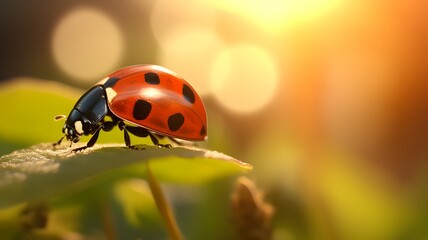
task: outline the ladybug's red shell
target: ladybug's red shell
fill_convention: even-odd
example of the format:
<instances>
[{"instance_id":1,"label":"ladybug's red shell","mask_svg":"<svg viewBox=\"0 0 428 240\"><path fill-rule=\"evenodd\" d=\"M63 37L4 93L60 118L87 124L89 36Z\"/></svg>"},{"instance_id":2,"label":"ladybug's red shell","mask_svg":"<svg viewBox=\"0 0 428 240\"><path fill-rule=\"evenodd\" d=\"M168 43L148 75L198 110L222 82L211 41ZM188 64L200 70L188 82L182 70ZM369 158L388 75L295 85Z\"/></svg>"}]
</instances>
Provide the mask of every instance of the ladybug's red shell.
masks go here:
<instances>
[{"instance_id":1,"label":"ladybug's red shell","mask_svg":"<svg viewBox=\"0 0 428 240\"><path fill-rule=\"evenodd\" d=\"M103 84L106 90L108 106L111 112L118 117L128 122L155 132L159 134L186 140L199 141L206 140L207 136L207 121L205 108L200 97L189 83L179 76L169 70L159 66L153 65L136 65L121 69L109 75Z\"/></svg>"}]
</instances>

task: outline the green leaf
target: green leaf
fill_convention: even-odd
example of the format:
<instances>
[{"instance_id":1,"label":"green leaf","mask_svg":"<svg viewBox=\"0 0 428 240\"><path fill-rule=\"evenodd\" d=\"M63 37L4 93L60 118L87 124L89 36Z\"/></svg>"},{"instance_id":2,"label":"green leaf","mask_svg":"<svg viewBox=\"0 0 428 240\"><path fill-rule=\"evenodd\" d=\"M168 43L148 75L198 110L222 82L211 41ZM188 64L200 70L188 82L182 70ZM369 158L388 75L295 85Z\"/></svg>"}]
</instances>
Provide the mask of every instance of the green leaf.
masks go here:
<instances>
[{"instance_id":1,"label":"green leaf","mask_svg":"<svg viewBox=\"0 0 428 240\"><path fill-rule=\"evenodd\" d=\"M118 144L98 144L94 147L78 153L72 153L69 148L53 149L51 144L40 144L28 148L16 151L0 158L0 207L11 205L31 200L47 198L55 194L64 192L68 189L83 187L91 180L96 179L103 181L116 181L120 179L136 177L146 177L146 162L150 161L151 170L160 182L164 182L188 184L199 184L215 178L236 174L251 170L252 166L219 152L192 147L159 148L146 145L144 150L131 150Z\"/></svg>"}]
</instances>

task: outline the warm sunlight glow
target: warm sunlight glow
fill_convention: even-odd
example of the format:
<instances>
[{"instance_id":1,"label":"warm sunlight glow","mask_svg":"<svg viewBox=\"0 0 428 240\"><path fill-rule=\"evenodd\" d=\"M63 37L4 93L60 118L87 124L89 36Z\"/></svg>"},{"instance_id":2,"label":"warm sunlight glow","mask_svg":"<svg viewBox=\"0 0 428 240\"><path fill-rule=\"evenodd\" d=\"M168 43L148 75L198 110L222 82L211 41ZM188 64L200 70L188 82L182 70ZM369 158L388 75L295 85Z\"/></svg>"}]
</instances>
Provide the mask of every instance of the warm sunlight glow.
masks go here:
<instances>
[{"instance_id":1,"label":"warm sunlight glow","mask_svg":"<svg viewBox=\"0 0 428 240\"><path fill-rule=\"evenodd\" d=\"M110 71L120 59L123 51L123 41L120 30L112 20L100 11L88 8L79 8L70 12L61 19L53 32L52 49L55 60L62 70L77 80L84 81L92 81Z\"/></svg>"},{"instance_id":2,"label":"warm sunlight glow","mask_svg":"<svg viewBox=\"0 0 428 240\"><path fill-rule=\"evenodd\" d=\"M151 24L153 32L160 45L163 46L164 40L168 40L168 35L175 32L177 28L179 28L183 25L190 25L201 28L208 29L214 28L215 22L215 10L202 1L174 0L175 1L161 0L156 1L151 14Z\"/></svg>"},{"instance_id":3,"label":"warm sunlight glow","mask_svg":"<svg viewBox=\"0 0 428 240\"><path fill-rule=\"evenodd\" d=\"M181 29L174 34L169 35L169 38L164 40L164 46L160 54L160 64L173 70L183 76L189 83L196 88L199 94L204 95L208 94L210 89L208 84L210 70L214 60L218 53L222 50L223 46L222 42L216 34L208 30L191 28L187 29Z\"/></svg>"},{"instance_id":4,"label":"warm sunlight glow","mask_svg":"<svg viewBox=\"0 0 428 240\"><path fill-rule=\"evenodd\" d=\"M215 31L215 9L201 1L194 1L180 0L174 1L160 0L156 2L151 15L151 24L153 32L160 46L159 57L159 64L171 69L181 75L195 87L200 95L204 95L208 94L210 90L208 86L209 72L214 58L222 48L223 44Z\"/></svg>"},{"instance_id":5,"label":"warm sunlight glow","mask_svg":"<svg viewBox=\"0 0 428 240\"><path fill-rule=\"evenodd\" d=\"M324 14L336 8L342 0L268 0L264 1L250 0L207 0L213 5L244 17L252 21L267 30L278 31L287 24L297 21L304 21L311 20Z\"/></svg>"},{"instance_id":6,"label":"warm sunlight glow","mask_svg":"<svg viewBox=\"0 0 428 240\"><path fill-rule=\"evenodd\" d=\"M272 98L275 92L278 80L278 70L276 65L270 54L263 49L252 45L243 44L224 49L218 56L215 61L212 68L211 85L215 97L223 106L232 111L243 113L254 112L265 106Z\"/></svg>"}]
</instances>

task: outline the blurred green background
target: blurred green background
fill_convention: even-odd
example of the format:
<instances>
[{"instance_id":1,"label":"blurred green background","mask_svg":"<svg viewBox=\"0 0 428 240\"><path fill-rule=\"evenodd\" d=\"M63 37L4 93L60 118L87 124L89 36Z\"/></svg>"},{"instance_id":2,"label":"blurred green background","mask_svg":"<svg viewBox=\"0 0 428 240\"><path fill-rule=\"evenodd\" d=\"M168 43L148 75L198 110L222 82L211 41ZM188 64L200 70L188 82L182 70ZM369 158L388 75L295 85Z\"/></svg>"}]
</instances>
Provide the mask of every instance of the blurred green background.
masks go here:
<instances>
[{"instance_id":1,"label":"blurred green background","mask_svg":"<svg viewBox=\"0 0 428 240\"><path fill-rule=\"evenodd\" d=\"M273 239L428 239L428 204L428 93L428 1L417 1L275 0L258 1L196 0L53 1L43 0L36 1L23 0L0 2L0 23L1 27L0 54L0 109L9 115L1 114L0 153L4 154L40 142L53 142L60 138L62 123L52 121L55 114L67 114L80 94L114 70L128 65L146 63L162 65L180 74L197 89L205 102L209 121L209 140L200 146L221 151L252 164L255 170L249 175L266 194L266 199L275 207ZM206 186L214 190L201 197L212 211L223 211L224 206L210 202L210 194L229 194L230 186L220 184ZM61 103L46 101L36 96L40 91L60 95ZM119 130L114 134L101 134L100 142L123 142ZM17 83L29 90L14 93L11 84ZM74 87L69 91L57 91L56 83ZM47 122L53 126L48 130L36 127Z\"/></svg>"}]
</instances>

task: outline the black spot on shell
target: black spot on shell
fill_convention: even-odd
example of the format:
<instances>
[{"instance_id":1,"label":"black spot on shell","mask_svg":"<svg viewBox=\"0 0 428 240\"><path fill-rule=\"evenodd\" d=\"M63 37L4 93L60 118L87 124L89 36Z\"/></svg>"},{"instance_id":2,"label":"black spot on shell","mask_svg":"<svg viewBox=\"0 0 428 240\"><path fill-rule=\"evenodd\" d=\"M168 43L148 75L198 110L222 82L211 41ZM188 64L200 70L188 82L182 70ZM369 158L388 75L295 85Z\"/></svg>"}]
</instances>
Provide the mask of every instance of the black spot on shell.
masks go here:
<instances>
[{"instance_id":1,"label":"black spot on shell","mask_svg":"<svg viewBox=\"0 0 428 240\"><path fill-rule=\"evenodd\" d=\"M110 77L104 84L104 88L113 87L120 78L112 77Z\"/></svg>"},{"instance_id":2,"label":"black spot on shell","mask_svg":"<svg viewBox=\"0 0 428 240\"><path fill-rule=\"evenodd\" d=\"M135 103L133 111L133 117L137 120L143 120L147 118L151 111L152 107L152 105L148 102L144 100L140 99L138 99Z\"/></svg>"},{"instance_id":3,"label":"black spot on shell","mask_svg":"<svg viewBox=\"0 0 428 240\"><path fill-rule=\"evenodd\" d=\"M157 85L160 84L160 79L158 75L158 74L151 72L149 72L144 75L146 83L153 85Z\"/></svg>"},{"instance_id":4,"label":"black spot on shell","mask_svg":"<svg viewBox=\"0 0 428 240\"><path fill-rule=\"evenodd\" d=\"M184 121L185 120L183 115L181 113L177 113L172 115L168 118L168 126L171 131L176 131L183 125Z\"/></svg>"},{"instance_id":5,"label":"black spot on shell","mask_svg":"<svg viewBox=\"0 0 428 240\"><path fill-rule=\"evenodd\" d=\"M206 128L203 126L202 126L200 131L200 135L203 136L207 135L206 134Z\"/></svg>"},{"instance_id":6,"label":"black spot on shell","mask_svg":"<svg viewBox=\"0 0 428 240\"><path fill-rule=\"evenodd\" d=\"M188 85L184 84L182 88L182 91L183 95L187 101L193 104L195 101L195 96L192 90Z\"/></svg>"}]
</instances>

